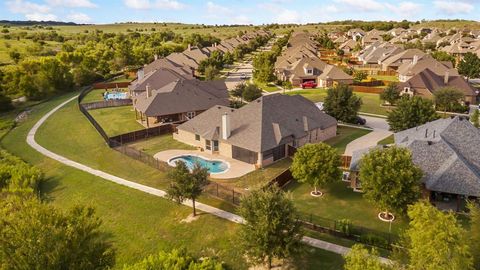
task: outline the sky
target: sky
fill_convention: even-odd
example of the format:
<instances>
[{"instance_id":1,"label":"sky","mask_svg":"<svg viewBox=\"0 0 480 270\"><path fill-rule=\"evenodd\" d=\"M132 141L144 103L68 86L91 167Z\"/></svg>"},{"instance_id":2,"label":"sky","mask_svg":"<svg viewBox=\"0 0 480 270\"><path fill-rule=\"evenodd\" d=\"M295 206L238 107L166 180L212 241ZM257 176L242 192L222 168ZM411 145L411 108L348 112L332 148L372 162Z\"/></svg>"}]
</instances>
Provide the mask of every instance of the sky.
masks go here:
<instances>
[{"instance_id":1,"label":"sky","mask_svg":"<svg viewBox=\"0 0 480 270\"><path fill-rule=\"evenodd\" d=\"M461 19L480 20L480 0L358 0L308 0L304 1L288 0L266 0L262 1L242 0L210 0L205 1L195 0L0 0L0 20L50 20L70 22L103 24L118 22L170 22L216 24L253 24L284 23L305 23L326 22L336 20L402 20Z\"/></svg>"}]
</instances>

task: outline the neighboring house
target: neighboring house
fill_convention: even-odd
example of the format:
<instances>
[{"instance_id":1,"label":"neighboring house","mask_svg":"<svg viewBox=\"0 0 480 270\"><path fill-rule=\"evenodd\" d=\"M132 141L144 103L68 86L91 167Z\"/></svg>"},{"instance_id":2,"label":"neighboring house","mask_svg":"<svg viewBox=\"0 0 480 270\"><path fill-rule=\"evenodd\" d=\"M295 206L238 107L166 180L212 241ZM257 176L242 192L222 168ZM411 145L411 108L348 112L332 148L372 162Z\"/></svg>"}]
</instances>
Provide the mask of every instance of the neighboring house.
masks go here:
<instances>
[{"instance_id":1,"label":"neighboring house","mask_svg":"<svg viewBox=\"0 0 480 270\"><path fill-rule=\"evenodd\" d=\"M345 53L349 53L353 52L353 51L357 45L357 42L354 40L350 39L340 45L339 48L340 49L344 51Z\"/></svg>"},{"instance_id":2,"label":"neighboring house","mask_svg":"<svg viewBox=\"0 0 480 270\"><path fill-rule=\"evenodd\" d=\"M415 56L411 63L405 63L400 66L397 70L400 82L405 82L417 74L428 68L431 71L440 76L446 75L447 71L450 76L459 76L458 71L455 69L450 61L444 62L440 62L429 56L426 56L419 60Z\"/></svg>"},{"instance_id":3,"label":"neighboring house","mask_svg":"<svg viewBox=\"0 0 480 270\"><path fill-rule=\"evenodd\" d=\"M465 96L464 101L469 104L476 103L476 93L474 88L461 76L452 76L447 72L442 76L437 74L428 68L426 68L405 82L399 83L397 86L401 95L420 96L431 99L436 91L445 87L451 87L460 90Z\"/></svg>"},{"instance_id":4,"label":"neighboring house","mask_svg":"<svg viewBox=\"0 0 480 270\"><path fill-rule=\"evenodd\" d=\"M370 45L377 42L383 42L383 37L381 36L385 34L385 32L374 29L365 34L365 35L362 39L362 45L365 46Z\"/></svg>"},{"instance_id":5,"label":"neighboring house","mask_svg":"<svg viewBox=\"0 0 480 270\"><path fill-rule=\"evenodd\" d=\"M389 56L395 53L397 53L401 51L401 50L398 46L391 44L387 42L382 43L378 42L376 42L373 44L368 46L363 50L361 52L358 56L359 61L362 61L364 65L365 64L378 64L379 60L380 60Z\"/></svg>"},{"instance_id":6,"label":"neighboring house","mask_svg":"<svg viewBox=\"0 0 480 270\"><path fill-rule=\"evenodd\" d=\"M130 93L130 96L134 97L147 91L147 85L152 89L159 89L172 82L179 80L191 80L195 78L190 74L182 72L182 69L159 68L149 72L150 73L145 74L144 75L142 71L137 73L137 79L131 82L128 88Z\"/></svg>"},{"instance_id":7,"label":"neighboring house","mask_svg":"<svg viewBox=\"0 0 480 270\"><path fill-rule=\"evenodd\" d=\"M336 44L341 44L347 41L348 40L347 37L346 37L342 35L332 41Z\"/></svg>"},{"instance_id":8,"label":"neighboring house","mask_svg":"<svg viewBox=\"0 0 480 270\"><path fill-rule=\"evenodd\" d=\"M200 81L195 79L189 80L179 79L157 89L147 84L146 91L134 97L133 102L136 118L141 124L147 127L155 126L167 123L176 123L185 121L190 119L215 105L229 106L229 97L227 88L224 81Z\"/></svg>"},{"instance_id":9,"label":"neighboring house","mask_svg":"<svg viewBox=\"0 0 480 270\"><path fill-rule=\"evenodd\" d=\"M262 167L284 158L292 154L295 148L300 147L307 143L317 143L336 136L337 122L334 118L320 111L314 103L299 95L292 96L277 94L263 96L238 109L234 109L223 106L215 106L196 117L178 126L177 131L174 135L174 139L199 148L210 153L217 153L223 156L240 160L247 163L254 164L258 167Z\"/></svg>"},{"instance_id":10,"label":"neighboring house","mask_svg":"<svg viewBox=\"0 0 480 270\"><path fill-rule=\"evenodd\" d=\"M382 70L386 71L389 70L397 70L399 66L405 63L408 63L412 62L415 57L418 60L422 58L422 57L426 55L424 52L417 49L409 49L401 52L397 54L392 54L387 58L380 60L378 64L382 65Z\"/></svg>"},{"instance_id":11,"label":"neighboring house","mask_svg":"<svg viewBox=\"0 0 480 270\"><path fill-rule=\"evenodd\" d=\"M422 169L424 176L422 182L428 196L433 202L441 203L454 201L456 205L456 210L460 210L461 206L465 199L480 198L480 147L480 131L476 128L466 119L457 116L452 118L440 119L414 128L399 132L394 135L396 145L407 147L412 153L413 162Z\"/></svg>"},{"instance_id":12,"label":"neighboring house","mask_svg":"<svg viewBox=\"0 0 480 270\"><path fill-rule=\"evenodd\" d=\"M319 77L318 75L317 82L319 87L331 87L335 85L333 84L345 84L349 85L353 84L353 80L354 81L352 76L346 73L341 69L336 66L332 65L327 65L327 66L320 75Z\"/></svg>"},{"instance_id":13,"label":"neighboring house","mask_svg":"<svg viewBox=\"0 0 480 270\"><path fill-rule=\"evenodd\" d=\"M353 41L360 41L366 34L364 30L357 28L353 28L355 29L350 29L347 33L348 36L352 38Z\"/></svg>"}]
</instances>

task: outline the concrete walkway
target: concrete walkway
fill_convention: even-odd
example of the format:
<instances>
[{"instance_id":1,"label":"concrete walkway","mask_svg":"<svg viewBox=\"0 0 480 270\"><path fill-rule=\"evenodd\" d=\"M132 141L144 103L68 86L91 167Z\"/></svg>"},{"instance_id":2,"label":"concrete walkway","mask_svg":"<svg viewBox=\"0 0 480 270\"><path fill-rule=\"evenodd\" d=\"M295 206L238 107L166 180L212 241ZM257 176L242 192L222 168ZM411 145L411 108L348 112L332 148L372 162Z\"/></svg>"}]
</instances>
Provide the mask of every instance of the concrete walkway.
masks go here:
<instances>
[{"instance_id":1,"label":"concrete walkway","mask_svg":"<svg viewBox=\"0 0 480 270\"><path fill-rule=\"evenodd\" d=\"M358 150L367 148L372 146L376 146L378 142L384 139L393 134L392 132L384 130L376 129L374 129L374 130L366 135L363 136L352 141L348 144L347 144L344 155L351 156L353 152Z\"/></svg>"},{"instance_id":2,"label":"concrete walkway","mask_svg":"<svg viewBox=\"0 0 480 270\"><path fill-rule=\"evenodd\" d=\"M64 157L52 152L38 144L35 140L35 135L40 126L54 113L71 101L75 100L79 96L75 96L64 102L59 105L43 116L32 128L28 133L26 141L30 146L43 155L59 162L65 165L75 168L106 180L150 194L159 197L165 198L166 192L164 191L121 178L99 170L87 166ZM236 223L243 224L245 221L241 216L216 208L200 202L196 202L196 208L199 210ZM302 240L305 243L313 247L333 252L342 255L346 254L350 249L342 246L305 236ZM186 200L183 204L192 208L192 203L190 200ZM383 258L379 258L383 261L388 263L390 260Z\"/></svg>"}]
</instances>

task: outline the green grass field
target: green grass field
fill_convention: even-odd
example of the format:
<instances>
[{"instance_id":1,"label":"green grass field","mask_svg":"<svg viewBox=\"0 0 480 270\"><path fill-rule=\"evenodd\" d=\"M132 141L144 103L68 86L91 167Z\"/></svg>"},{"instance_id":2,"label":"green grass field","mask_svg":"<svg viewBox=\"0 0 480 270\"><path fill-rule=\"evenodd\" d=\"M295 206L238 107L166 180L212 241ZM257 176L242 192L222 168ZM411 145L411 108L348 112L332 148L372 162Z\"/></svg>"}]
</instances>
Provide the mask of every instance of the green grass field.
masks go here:
<instances>
[{"instance_id":1,"label":"green grass field","mask_svg":"<svg viewBox=\"0 0 480 270\"><path fill-rule=\"evenodd\" d=\"M125 133L143 129L146 128L135 120L135 113L132 106L121 106L117 107L105 108L101 109L89 110L90 113L95 119L102 127L109 136L113 136L118 135Z\"/></svg>"},{"instance_id":2,"label":"green grass field","mask_svg":"<svg viewBox=\"0 0 480 270\"><path fill-rule=\"evenodd\" d=\"M129 146L135 148L153 156L154 155L159 152L171 149L195 150L196 148L180 142L174 139L171 134L166 134L160 136L154 137L144 140L129 144Z\"/></svg>"},{"instance_id":3,"label":"green grass field","mask_svg":"<svg viewBox=\"0 0 480 270\"><path fill-rule=\"evenodd\" d=\"M371 75L369 76L377 80L379 80L393 82L398 82L399 80L398 81L398 76L389 76L375 75Z\"/></svg>"},{"instance_id":4,"label":"green grass field","mask_svg":"<svg viewBox=\"0 0 480 270\"><path fill-rule=\"evenodd\" d=\"M261 89L267 92L272 92L282 90L280 89L272 83L266 83L260 82L256 80L254 80L254 83Z\"/></svg>"},{"instance_id":5,"label":"green grass field","mask_svg":"<svg viewBox=\"0 0 480 270\"><path fill-rule=\"evenodd\" d=\"M395 142L394 139L394 135L391 135L386 138L382 140L377 143L379 145L384 145L393 144Z\"/></svg>"},{"instance_id":6,"label":"green grass field","mask_svg":"<svg viewBox=\"0 0 480 270\"><path fill-rule=\"evenodd\" d=\"M360 109L360 112L383 115L387 115L388 110L380 106L382 103L378 94L365 93L359 92L354 92L357 96L361 97L363 103ZM294 95L298 94L303 96L308 99L314 102L318 102L323 101L327 95L327 89L312 89L310 90L298 90L286 92L287 95Z\"/></svg>"},{"instance_id":7,"label":"green grass field","mask_svg":"<svg viewBox=\"0 0 480 270\"><path fill-rule=\"evenodd\" d=\"M238 225L207 215L202 215L198 220L191 223L181 223L181 220L191 213L191 209L177 205L164 199L159 198L115 184L63 165L41 155L29 147L25 142L27 132L40 117L68 96L64 96L35 107L31 117L7 135L1 142L2 147L37 166L45 172L46 182L41 186L45 200L64 210L77 203L93 205L104 222L104 229L111 234L111 238L117 250L117 269L122 267L125 263L131 263L149 254L158 252L158 250L184 246L197 256L215 256L224 261L233 269L246 269L245 261L238 247L236 235ZM108 148L94 129L78 110L75 101L73 101L50 117L38 132L36 138L40 144L50 150L90 166L136 182L163 189L168 184L163 173ZM343 263L341 256L320 250L308 248L306 255L298 260L306 265L305 269L340 269ZM223 203L210 198L201 198L200 200L221 208Z\"/></svg>"},{"instance_id":8,"label":"green grass field","mask_svg":"<svg viewBox=\"0 0 480 270\"><path fill-rule=\"evenodd\" d=\"M337 136L326 141L324 142L335 148L336 148L338 154L343 154L345 151L347 144L354 140L367 134L371 132L371 131L363 129L342 126L338 126L337 129Z\"/></svg>"}]
</instances>

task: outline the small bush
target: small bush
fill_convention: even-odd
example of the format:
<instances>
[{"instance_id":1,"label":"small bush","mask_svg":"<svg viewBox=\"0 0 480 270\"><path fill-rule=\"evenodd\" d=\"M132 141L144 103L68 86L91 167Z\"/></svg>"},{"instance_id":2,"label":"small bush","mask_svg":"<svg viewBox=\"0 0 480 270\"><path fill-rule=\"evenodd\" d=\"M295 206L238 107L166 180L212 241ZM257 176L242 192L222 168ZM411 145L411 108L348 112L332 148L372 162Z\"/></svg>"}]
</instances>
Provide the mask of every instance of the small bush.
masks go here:
<instances>
[{"instance_id":1,"label":"small bush","mask_svg":"<svg viewBox=\"0 0 480 270\"><path fill-rule=\"evenodd\" d=\"M368 233L370 234L365 234L360 236L360 242L373 246L381 247L385 247L388 246L388 241L384 238L380 236L372 234Z\"/></svg>"}]
</instances>

